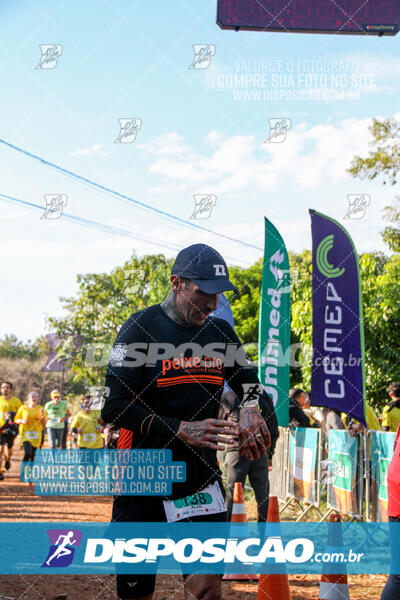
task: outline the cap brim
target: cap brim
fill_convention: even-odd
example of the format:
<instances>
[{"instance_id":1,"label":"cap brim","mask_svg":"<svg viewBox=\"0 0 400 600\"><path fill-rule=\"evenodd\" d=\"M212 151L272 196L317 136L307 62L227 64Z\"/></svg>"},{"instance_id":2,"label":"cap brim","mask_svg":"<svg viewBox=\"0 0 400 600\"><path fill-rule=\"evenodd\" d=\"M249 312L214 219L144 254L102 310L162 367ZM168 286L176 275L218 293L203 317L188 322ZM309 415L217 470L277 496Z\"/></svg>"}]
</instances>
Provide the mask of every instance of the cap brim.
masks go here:
<instances>
[{"instance_id":1,"label":"cap brim","mask_svg":"<svg viewBox=\"0 0 400 600\"><path fill-rule=\"evenodd\" d=\"M238 289L229 281L229 279L222 278L220 279L205 280L203 279L192 279L193 282L199 287L202 292L209 294L216 294L221 293L227 291L233 291L238 293Z\"/></svg>"}]
</instances>

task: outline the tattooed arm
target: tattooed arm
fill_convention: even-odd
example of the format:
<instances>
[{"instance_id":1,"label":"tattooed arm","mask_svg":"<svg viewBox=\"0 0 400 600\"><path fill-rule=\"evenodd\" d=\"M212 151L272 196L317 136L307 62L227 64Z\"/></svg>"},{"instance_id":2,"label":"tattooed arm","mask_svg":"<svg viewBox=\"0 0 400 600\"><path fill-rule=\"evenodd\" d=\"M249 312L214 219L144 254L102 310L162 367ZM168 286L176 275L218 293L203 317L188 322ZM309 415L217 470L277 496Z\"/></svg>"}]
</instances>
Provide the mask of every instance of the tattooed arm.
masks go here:
<instances>
[{"instance_id":1,"label":"tattooed arm","mask_svg":"<svg viewBox=\"0 0 400 600\"><path fill-rule=\"evenodd\" d=\"M233 365L226 366L225 377L229 385L240 399L239 440L239 455L245 455L248 460L252 460L266 454L271 445L271 435L265 419L260 413L261 401L265 392L257 376L256 368L247 360L244 349L238 337L230 326L225 324L226 338L237 347L236 359ZM271 401L273 415L274 409Z\"/></svg>"},{"instance_id":2,"label":"tattooed arm","mask_svg":"<svg viewBox=\"0 0 400 600\"><path fill-rule=\"evenodd\" d=\"M241 407L239 425L239 454L242 455L244 454L249 461L260 457L260 453L264 456L271 445L271 438L269 430L257 406L253 406L247 407Z\"/></svg>"},{"instance_id":3,"label":"tattooed arm","mask_svg":"<svg viewBox=\"0 0 400 600\"><path fill-rule=\"evenodd\" d=\"M225 450L225 443L230 445L235 443L234 437L238 435L238 425L229 421L210 418L202 421L195 421L191 422L181 421L177 436L188 444L193 446L209 448L215 450ZM234 436L232 437L224 437L226 436Z\"/></svg>"}]
</instances>

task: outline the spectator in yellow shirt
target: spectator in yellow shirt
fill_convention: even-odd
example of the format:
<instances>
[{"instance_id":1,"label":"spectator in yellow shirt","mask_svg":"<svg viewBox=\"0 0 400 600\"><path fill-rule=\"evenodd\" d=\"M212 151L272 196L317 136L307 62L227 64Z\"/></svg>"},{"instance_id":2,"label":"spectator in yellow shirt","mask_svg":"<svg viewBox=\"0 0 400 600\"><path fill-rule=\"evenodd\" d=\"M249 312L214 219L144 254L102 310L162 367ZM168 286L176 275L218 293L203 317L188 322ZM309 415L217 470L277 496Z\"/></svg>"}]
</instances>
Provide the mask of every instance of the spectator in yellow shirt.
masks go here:
<instances>
[{"instance_id":1,"label":"spectator in yellow shirt","mask_svg":"<svg viewBox=\"0 0 400 600\"><path fill-rule=\"evenodd\" d=\"M373 408L366 401L365 406L365 416L368 430L374 430L379 431L380 429L379 421ZM360 423L354 419L351 419L348 424L348 430L350 434L354 437L359 433L364 433L364 426Z\"/></svg>"},{"instance_id":2,"label":"spectator in yellow shirt","mask_svg":"<svg viewBox=\"0 0 400 600\"><path fill-rule=\"evenodd\" d=\"M46 416L43 407L38 405L39 398L38 393L33 391L28 396L26 404L19 408L15 417L15 423L19 424L19 431L24 452L23 461L34 461L36 449L40 447L41 441L42 431L46 424Z\"/></svg>"},{"instance_id":3,"label":"spectator in yellow shirt","mask_svg":"<svg viewBox=\"0 0 400 600\"><path fill-rule=\"evenodd\" d=\"M100 417L100 411L91 409L91 399L89 394L86 394L83 398L81 409L74 417L71 424L72 430L73 431L78 433L78 447L81 449L96 449L103 448L103 437L101 434L102 429L101 425L102 421Z\"/></svg>"},{"instance_id":4,"label":"spectator in yellow shirt","mask_svg":"<svg viewBox=\"0 0 400 600\"><path fill-rule=\"evenodd\" d=\"M384 407L382 414L382 431L396 432L400 421L400 383L396 382L393 382L388 386L387 391L392 401Z\"/></svg>"},{"instance_id":5,"label":"spectator in yellow shirt","mask_svg":"<svg viewBox=\"0 0 400 600\"><path fill-rule=\"evenodd\" d=\"M8 381L3 381L0 389L1 393L0 398L0 431L2 428L2 432L0 435L0 474L2 474L2 460L5 453L5 462L4 466L7 471L10 467L10 461L12 454L14 441L18 433L18 428L14 422L15 415L22 403L20 399L12 395L13 384Z\"/></svg>"}]
</instances>

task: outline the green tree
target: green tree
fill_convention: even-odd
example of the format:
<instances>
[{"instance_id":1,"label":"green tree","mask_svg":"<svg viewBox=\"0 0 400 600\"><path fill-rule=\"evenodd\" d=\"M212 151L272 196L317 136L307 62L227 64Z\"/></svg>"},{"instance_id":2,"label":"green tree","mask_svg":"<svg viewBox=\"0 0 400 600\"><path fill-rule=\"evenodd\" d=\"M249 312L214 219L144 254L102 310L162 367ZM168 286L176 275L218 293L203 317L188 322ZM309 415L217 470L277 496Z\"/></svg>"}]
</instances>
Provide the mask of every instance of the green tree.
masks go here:
<instances>
[{"instance_id":1,"label":"green tree","mask_svg":"<svg viewBox=\"0 0 400 600\"><path fill-rule=\"evenodd\" d=\"M400 256L396 253L388 259L381 254L363 254L360 259L360 272L362 285L365 341L365 361L367 398L375 406L381 408L387 398L386 389L389 382L395 380L400 380L400 340L398 334L400 323L400 303L398 283L400 278Z\"/></svg>"},{"instance_id":2,"label":"green tree","mask_svg":"<svg viewBox=\"0 0 400 600\"><path fill-rule=\"evenodd\" d=\"M290 383L291 387L295 387L300 386L309 391L311 383L311 362L312 356L311 352L312 342L312 254L310 250L305 250L300 254L289 252L289 260L291 269L297 272L297 277L292 277L291 296L291 344L293 344L295 349L299 346L299 350L292 357L296 362L292 362L293 367L290 369ZM299 366L293 366L298 363Z\"/></svg>"},{"instance_id":3,"label":"green tree","mask_svg":"<svg viewBox=\"0 0 400 600\"><path fill-rule=\"evenodd\" d=\"M81 349L74 354L71 370L74 381L85 381L86 385L99 384L105 375L104 357L107 358L109 349L115 338L121 325L128 319L131 314L164 299L168 293L171 262L162 255L150 255L139 258L133 256L120 267L115 268L109 273L78 275L77 279L79 288L78 296L60 299L67 315L61 319L48 318L48 327L62 337L70 340L79 335Z\"/></svg>"},{"instance_id":4,"label":"green tree","mask_svg":"<svg viewBox=\"0 0 400 600\"><path fill-rule=\"evenodd\" d=\"M35 360L44 354L45 350L42 339L32 343L31 340L24 342L18 340L17 336L12 334L10 335L5 335L0 341L0 358L9 358L13 359L20 358L26 358L30 360Z\"/></svg>"},{"instance_id":5,"label":"green tree","mask_svg":"<svg viewBox=\"0 0 400 600\"><path fill-rule=\"evenodd\" d=\"M230 303L235 323L235 330L240 339L245 346L248 355L250 359L256 361L258 353L257 347L258 341L258 327L261 292L262 268L262 259L260 258L255 264L247 268L233 267L230 270L230 278L239 291L239 296L232 292L228 292L225 294Z\"/></svg>"},{"instance_id":6,"label":"green tree","mask_svg":"<svg viewBox=\"0 0 400 600\"><path fill-rule=\"evenodd\" d=\"M394 118L381 121L374 119L372 124L369 128L372 138L371 146L374 146L374 150L369 152L368 157L355 156L348 171L353 177L357 177L361 179L374 179L379 175L383 176L383 182L384 186L388 182L392 185L397 184L397 178L400 167L400 125ZM381 234L384 242L388 245L389 249L394 252L400 252L400 200L397 196L393 204L384 208L383 213L384 219L395 225L386 227Z\"/></svg>"}]
</instances>

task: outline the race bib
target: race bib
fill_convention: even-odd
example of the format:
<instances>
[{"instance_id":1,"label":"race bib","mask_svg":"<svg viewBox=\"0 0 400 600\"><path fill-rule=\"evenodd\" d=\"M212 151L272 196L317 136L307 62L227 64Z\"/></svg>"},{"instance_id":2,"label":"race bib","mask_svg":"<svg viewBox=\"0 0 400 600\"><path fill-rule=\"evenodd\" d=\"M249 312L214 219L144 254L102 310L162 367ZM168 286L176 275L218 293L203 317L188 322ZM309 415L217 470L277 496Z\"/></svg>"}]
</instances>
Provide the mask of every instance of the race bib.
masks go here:
<instances>
[{"instance_id":1,"label":"race bib","mask_svg":"<svg viewBox=\"0 0 400 600\"><path fill-rule=\"evenodd\" d=\"M25 433L27 440L34 440L39 438L39 434L38 431L26 431Z\"/></svg>"},{"instance_id":2,"label":"race bib","mask_svg":"<svg viewBox=\"0 0 400 600\"><path fill-rule=\"evenodd\" d=\"M219 513L227 511L226 506L219 484L216 481L199 492L185 497L173 500L163 500L166 517L168 522L172 522L199 515L205 515Z\"/></svg>"},{"instance_id":3,"label":"race bib","mask_svg":"<svg viewBox=\"0 0 400 600\"><path fill-rule=\"evenodd\" d=\"M83 433L82 437L84 442L92 442L96 441L96 434L94 433Z\"/></svg>"}]
</instances>

